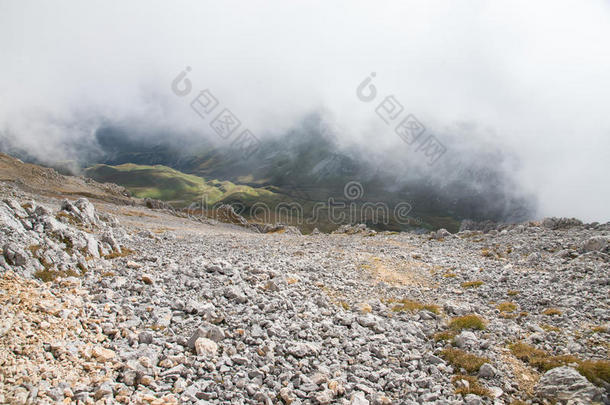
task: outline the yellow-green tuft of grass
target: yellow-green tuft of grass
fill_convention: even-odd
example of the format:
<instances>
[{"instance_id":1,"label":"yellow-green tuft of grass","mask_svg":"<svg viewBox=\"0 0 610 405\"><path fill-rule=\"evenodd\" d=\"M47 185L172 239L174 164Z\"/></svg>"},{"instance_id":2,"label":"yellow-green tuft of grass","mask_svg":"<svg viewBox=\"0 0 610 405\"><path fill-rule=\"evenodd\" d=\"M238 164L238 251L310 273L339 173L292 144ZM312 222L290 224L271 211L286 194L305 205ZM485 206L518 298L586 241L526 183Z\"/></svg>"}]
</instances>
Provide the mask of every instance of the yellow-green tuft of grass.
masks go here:
<instances>
[{"instance_id":1,"label":"yellow-green tuft of grass","mask_svg":"<svg viewBox=\"0 0 610 405\"><path fill-rule=\"evenodd\" d=\"M456 387L455 393L460 395L465 396L469 394L474 394L474 395L491 397L491 391L481 385L477 377L465 375L456 375L452 378L452 382ZM457 387L458 383L460 380L464 380L468 382L468 387Z\"/></svg>"},{"instance_id":2,"label":"yellow-green tuft of grass","mask_svg":"<svg viewBox=\"0 0 610 405\"><path fill-rule=\"evenodd\" d=\"M509 346L509 348L515 357L544 372L554 368L575 363L579 365L580 361L576 356L568 355L553 356L544 351L545 350L538 349L525 343L519 342Z\"/></svg>"},{"instance_id":3,"label":"yellow-green tuft of grass","mask_svg":"<svg viewBox=\"0 0 610 405\"><path fill-rule=\"evenodd\" d=\"M473 281L463 282L461 285L462 288L477 288L484 284L484 282L480 280L477 280Z\"/></svg>"},{"instance_id":4,"label":"yellow-green tuft of grass","mask_svg":"<svg viewBox=\"0 0 610 405\"><path fill-rule=\"evenodd\" d=\"M601 325L597 325L599 326L595 326L591 327L591 331L594 333L603 333L607 332L609 328L605 326Z\"/></svg>"},{"instance_id":5,"label":"yellow-green tuft of grass","mask_svg":"<svg viewBox=\"0 0 610 405\"><path fill-rule=\"evenodd\" d=\"M67 222L72 225L76 225L78 224L77 220L73 216L69 214L64 211L59 211L55 216L57 220L59 220L61 223L64 218L66 223Z\"/></svg>"},{"instance_id":6,"label":"yellow-green tuft of grass","mask_svg":"<svg viewBox=\"0 0 610 405\"><path fill-rule=\"evenodd\" d=\"M449 327L454 330L459 331L466 329L481 330L485 329L486 325L485 321L477 315L472 314L462 316L453 318L449 323Z\"/></svg>"},{"instance_id":7,"label":"yellow-green tuft of grass","mask_svg":"<svg viewBox=\"0 0 610 405\"><path fill-rule=\"evenodd\" d=\"M406 311L413 312L421 310L426 310L433 313L438 314L440 313L440 307L436 305L432 304L423 304L417 301L412 300L408 299L403 299L399 300L390 300L390 302L397 304L392 307L392 311L397 312L402 312Z\"/></svg>"},{"instance_id":8,"label":"yellow-green tuft of grass","mask_svg":"<svg viewBox=\"0 0 610 405\"><path fill-rule=\"evenodd\" d=\"M60 277L77 277L82 275L71 269L64 271L57 270L51 269L43 269L35 272L34 277L39 279L44 282L49 282L54 280Z\"/></svg>"},{"instance_id":9,"label":"yellow-green tuft of grass","mask_svg":"<svg viewBox=\"0 0 610 405\"><path fill-rule=\"evenodd\" d=\"M517 310L517 306L515 303L511 302L501 302L497 307L497 309L501 312L513 312Z\"/></svg>"},{"instance_id":10,"label":"yellow-green tuft of grass","mask_svg":"<svg viewBox=\"0 0 610 405\"><path fill-rule=\"evenodd\" d=\"M454 348L445 348L440 354L443 358L453 366L459 369L463 369L470 373L478 371L483 364L489 362L489 359L482 357L477 356L473 354Z\"/></svg>"},{"instance_id":11,"label":"yellow-green tuft of grass","mask_svg":"<svg viewBox=\"0 0 610 405\"><path fill-rule=\"evenodd\" d=\"M581 360L577 357L572 355L561 355L557 356L550 356L543 360L539 363L533 362L532 365L540 369L540 370L547 371L553 368L564 366L572 364L579 364Z\"/></svg>"},{"instance_id":12,"label":"yellow-green tuft of grass","mask_svg":"<svg viewBox=\"0 0 610 405\"><path fill-rule=\"evenodd\" d=\"M442 275L444 276L442 277L447 278L454 278L458 276L454 273L446 273Z\"/></svg>"},{"instance_id":13,"label":"yellow-green tuft of grass","mask_svg":"<svg viewBox=\"0 0 610 405\"><path fill-rule=\"evenodd\" d=\"M519 359L526 362L530 362L533 358L544 357L548 356L545 351L536 348L532 346L521 342L510 344L509 348L513 355Z\"/></svg>"},{"instance_id":14,"label":"yellow-green tuft of grass","mask_svg":"<svg viewBox=\"0 0 610 405\"><path fill-rule=\"evenodd\" d=\"M487 249L483 249L481 253L483 257L489 257L493 256L493 254L491 250Z\"/></svg>"},{"instance_id":15,"label":"yellow-green tuft of grass","mask_svg":"<svg viewBox=\"0 0 610 405\"><path fill-rule=\"evenodd\" d=\"M548 316L562 315L562 311L560 309L556 308L547 308L541 313Z\"/></svg>"},{"instance_id":16,"label":"yellow-green tuft of grass","mask_svg":"<svg viewBox=\"0 0 610 405\"><path fill-rule=\"evenodd\" d=\"M81 273L81 275L84 275L88 270L86 263L80 262L78 262L76 266L78 266L77 267Z\"/></svg>"},{"instance_id":17,"label":"yellow-green tuft of grass","mask_svg":"<svg viewBox=\"0 0 610 405\"><path fill-rule=\"evenodd\" d=\"M508 296L515 296L520 294L520 291L514 290L509 290L507 293Z\"/></svg>"},{"instance_id":18,"label":"yellow-green tuft of grass","mask_svg":"<svg viewBox=\"0 0 610 405\"><path fill-rule=\"evenodd\" d=\"M441 341L450 341L456 336L457 332L453 330L448 330L446 331L438 332L433 335L433 338L436 342Z\"/></svg>"},{"instance_id":19,"label":"yellow-green tuft of grass","mask_svg":"<svg viewBox=\"0 0 610 405\"><path fill-rule=\"evenodd\" d=\"M345 301L340 301L336 304L345 310L349 310L350 308L349 304Z\"/></svg>"},{"instance_id":20,"label":"yellow-green tuft of grass","mask_svg":"<svg viewBox=\"0 0 610 405\"><path fill-rule=\"evenodd\" d=\"M28 249L34 257L36 257L38 252L41 248L41 246L39 245L30 245L28 248Z\"/></svg>"},{"instance_id":21,"label":"yellow-green tuft of grass","mask_svg":"<svg viewBox=\"0 0 610 405\"><path fill-rule=\"evenodd\" d=\"M577 370L590 381L598 385L603 381L610 384L610 361L606 360L587 360L581 362L578 367Z\"/></svg>"},{"instance_id":22,"label":"yellow-green tuft of grass","mask_svg":"<svg viewBox=\"0 0 610 405\"><path fill-rule=\"evenodd\" d=\"M560 332L561 330L561 329L552 325L546 324L544 323L539 325L544 331L549 332Z\"/></svg>"}]
</instances>

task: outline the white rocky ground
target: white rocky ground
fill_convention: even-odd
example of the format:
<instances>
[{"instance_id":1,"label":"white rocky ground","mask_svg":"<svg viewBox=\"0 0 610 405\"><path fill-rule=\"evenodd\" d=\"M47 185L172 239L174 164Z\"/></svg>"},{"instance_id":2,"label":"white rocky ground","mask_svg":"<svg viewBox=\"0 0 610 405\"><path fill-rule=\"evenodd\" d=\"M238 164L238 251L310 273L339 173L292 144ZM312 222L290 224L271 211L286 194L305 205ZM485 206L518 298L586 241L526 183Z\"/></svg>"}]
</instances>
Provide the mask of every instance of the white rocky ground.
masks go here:
<instances>
[{"instance_id":1,"label":"white rocky ground","mask_svg":"<svg viewBox=\"0 0 610 405\"><path fill-rule=\"evenodd\" d=\"M196 222L141 207L92 204L86 200L67 202L31 195L4 183L0 192L0 246L4 247L0 262L0 403L174 403L411 404L428 403L447 404L574 403L608 403L610 225L584 225L568 220L546 220L541 224L523 224L489 232L465 231L455 235L442 231L427 235L358 232L354 234L313 235L303 236L280 232L261 234L246 228L212 221ZM524 343L555 356L559 366L547 372L508 349L513 343ZM597 360L596 386L575 370ZM458 328L454 319L471 313L481 317L484 326L468 323ZM454 357L476 355L463 364Z\"/></svg>"}]
</instances>

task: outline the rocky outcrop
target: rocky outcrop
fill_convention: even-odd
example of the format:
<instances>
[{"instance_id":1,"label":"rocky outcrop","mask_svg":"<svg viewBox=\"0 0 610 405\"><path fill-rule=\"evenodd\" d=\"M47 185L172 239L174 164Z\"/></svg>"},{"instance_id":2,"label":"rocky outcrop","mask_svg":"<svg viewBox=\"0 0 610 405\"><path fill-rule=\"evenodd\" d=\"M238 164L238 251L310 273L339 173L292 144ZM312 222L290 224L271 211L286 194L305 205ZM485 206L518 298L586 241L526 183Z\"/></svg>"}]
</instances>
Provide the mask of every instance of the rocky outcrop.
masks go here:
<instances>
[{"instance_id":1,"label":"rocky outcrop","mask_svg":"<svg viewBox=\"0 0 610 405\"><path fill-rule=\"evenodd\" d=\"M177 212L175 208L170 204L160 200L148 198L145 198L143 203L147 208L157 210L162 210L167 211L172 213L176 213Z\"/></svg>"},{"instance_id":2,"label":"rocky outcrop","mask_svg":"<svg viewBox=\"0 0 610 405\"><path fill-rule=\"evenodd\" d=\"M433 239L440 240L444 240L444 239L449 237L453 237L454 236L450 232L443 228L442 228L438 230L430 233L431 238Z\"/></svg>"},{"instance_id":3,"label":"rocky outcrop","mask_svg":"<svg viewBox=\"0 0 610 405\"><path fill-rule=\"evenodd\" d=\"M342 225L336 230L331 233L336 234L344 234L349 235L360 234L370 236L377 234L377 232L368 228L365 224L345 224L347 225Z\"/></svg>"},{"instance_id":4,"label":"rocky outcrop","mask_svg":"<svg viewBox=\"0 0 610 405\"><path fill-rule=\"evenodd\" d=\"M563 217L559 218L553 217L548 218L544 218L541 224L543 227L554 230L563 229L568 229L581 226L583 225L583 222L575 218L567 218Z\"/></svg>"},{"instance_id":5,"label":"rocky outcrop","mask_svg":"<svg viewBox=\"0 0 610 405\"><path fill-rule=\"evenodd\" d=\"M215 210L215 219L221 222L239 225L259 233L282 233L294 235L301 235L300 231L297 227L281 224L250 223L242 216L238 214L231 205L223 204Z\"/></svg>"},{"instance_id":6,"label":"rocky outcrop","mask_svg":"<svg viewBox=\"0 0 610 405\"><path fill-rule=\"evenodd\" d=\"M20 203L16 200L8 198L0 203L0 232L3 236L2 255L0 263L15 266L19 273L30 277L36 275L45 280L62 275L77 275L89 269L89 260L121 252L121 248L117 238L125 235L115 218L108 214L98 215L93 204L84 198L71 202L65 199L61 204L61 208L55 213L50 209L33 201Z\"/></svg>"},{"instance_id":7,"label":"rocky outcrop","mask_svg":"<svg viewBox=\"0 0 610 405\"><path fill-rule=\"evenodd\" d=\"M215 214L216 219L222 222L239 225L243 226L248 227L249 225L248 221L243 217L235 212L234 208L230 205L226 204L223 204L216 209Z\"/></svg>"},{"instance_id":8,"label":"rocky outcrop","mask_svg":"<svg viewBox=\"0 0 610 405\"><path fill-rule=\"evenodd\" d=\"M250 226L256 230L261 233L282 233L294 235L302 235L301 231L296 227L288 225L282 224L265 224L251 223Z\"/></svg>"}]
</instances>

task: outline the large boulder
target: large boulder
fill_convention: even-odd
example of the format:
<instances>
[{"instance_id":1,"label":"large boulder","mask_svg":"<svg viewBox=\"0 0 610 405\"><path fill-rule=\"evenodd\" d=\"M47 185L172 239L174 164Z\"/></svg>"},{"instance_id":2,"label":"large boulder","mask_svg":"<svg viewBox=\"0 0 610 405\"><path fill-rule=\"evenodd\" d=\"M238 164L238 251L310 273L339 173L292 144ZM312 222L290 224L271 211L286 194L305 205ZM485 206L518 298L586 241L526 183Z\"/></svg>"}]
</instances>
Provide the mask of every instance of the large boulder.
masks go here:
<instances>
[{"instance_id":1,"label":"large boulder","mask_svg":"<svg viewBox=\"0 0 610 405\"><path fill-rule=\"evenodd\" d=\"M5 244L3 247L3 254L7 262L12 265L18 266L22 266L26 265L27 261L27 254L19 246L12 244Z\"/></svg>"},{"instance_id":2,"label":"large boulder","mask_svg":"<svg viewBox=\"0 0 610 405\"><path fill-rule=\"evenodd\" d=\"M570 401L574 404L590 404L596 401L601 401L602 396L602 392L576 370L570 367L557 367L546 372L539 381L535 389L536 393L540 398L563 403Z\"/></svg>"},{"instance_id":3,"label":"large boulder","mask_svg":"<svg viewBox=\"0 0 610 405\"><path fill-rule=\"evenodd\" d=\"M7 204L1 201L0 206L0 227L7 227L10 231L14 232L23 233L25 230L23 226L20 221L16 218L16 214L14 210Z\"/></svg>"},{"instance_id":4,"label":"large boulder","mask_svg":"<svg viewBox=\"0 0 610 405\"><path fill-rule=\"evenodd\" d=\"M76 223L90 227L94 227L99 226L99 218L96 213L95 208L90 201L84 197L73 202L66 200L62 202L60 214L59 212L58 217L59 218L67 217L71 219L69 222Z\"/></svg>"},{"instance_id":5,"label":"large boulder","mask_svg":"<svg viewBox=\"0 0 610 405\"><path fill-rule=\"evenodd\" d=\"M432 238L438 240L442 240L446 238L454 236L450 233L450 232L443 228L442 228L433 233L432 231Z\"/></svg>"},{"instance_id":6,"label":"large boulder","mask_svg":"<svg viewBox=\"0 0 610 405\"><path fill-rule=\"evenodd\" d=\"M474 308L470 304L463 302L448 301L444 303L443 308L446 313L450 315L454 315L459 316L467 314L473 312Z\"/></svg>"},{"instance_id":7,"label":"large boulder","mask_svg":"<svg viewBox=\"0 0 610 405\"><path fill-rule=\"evenodd\" d=\"M366 224L360 223L362 224L346 224L341 226L336 230L331 233L336 234L345 234L349 235L360 234L367 236L372 236L376 234L376 231L367 228Z\"/></svg>"},{"instance_id":8,"label":"large boulder","mask_svg":"<svg viewBox=\"0 0 610 405\"><path fill-rule=\"evenodd\" d=\"M608 245L608 238L604 236L595 236L590 238L583 243L582 250L585 252L600 251L604 251Z\"/></svg>"},{"instance_id":9,"label":"large boulder","mask_svg":"<svg viewBox=\"0 0 610 405\"><path fill-rule=\"evenodd\" d=\"M466 330L461 332L460 334L455 337L455 342L456 346L463 349L468 348L476 347L479 343L478 339L474 333Z\"/></svg>"},{"instance_id":10,"label":"large boulder","mask_svg":"<svg viewBox=\"0 0 610 405\"><path fill-rule=\"evenodd\" d=\"M82 220L87 223L93 224L97 224L98 220L95 209L94 205L85 198L82 198L77 200L74 204L80 211L81 213Z\"/></svg>"},{"instance_id":11,"label":"large boulder","mask_svg":"<svg viewBox=\"0 0 610 405\"><path fill-rule=\"evenodd\" d=\"M5 199L4 202L13 212L13 213L16 217L20 219L24 219L28 217L29 215L25 209L16 201L16 200L8 198L10 199Z\"/></svg>"}]
</instances>

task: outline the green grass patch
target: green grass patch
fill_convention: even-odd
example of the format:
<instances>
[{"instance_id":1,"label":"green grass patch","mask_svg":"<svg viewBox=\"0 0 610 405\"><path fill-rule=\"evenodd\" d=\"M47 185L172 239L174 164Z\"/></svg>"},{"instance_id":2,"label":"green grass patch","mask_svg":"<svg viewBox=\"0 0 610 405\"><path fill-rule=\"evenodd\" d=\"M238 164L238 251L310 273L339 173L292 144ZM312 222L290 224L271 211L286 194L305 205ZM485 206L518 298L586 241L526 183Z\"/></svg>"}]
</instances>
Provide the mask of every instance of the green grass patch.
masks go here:
<instances>
[{"instance_id":1,"label":"green grass patch","mask_svg":"<svg viewBox=\"0 0 610 405\"><path fill-rule=\"evenodd\" d=\"M174 169L160 165L153 166L130 164L117 165L119 166L96 165L85 170L85 175L99 182L109 182L121 185L128 189L135 197L156 199L166 201L175 204L177 208L188 206L192 202L201 202L205 195L205 203L210 205L226 199L238 196L240 200L246 198L256 199L269 197L273 195L271 191L261 188L255 188L248 186L235 184L229 181L207 180L196 175L186 174Z\"/></svg>"}]
</instances>

